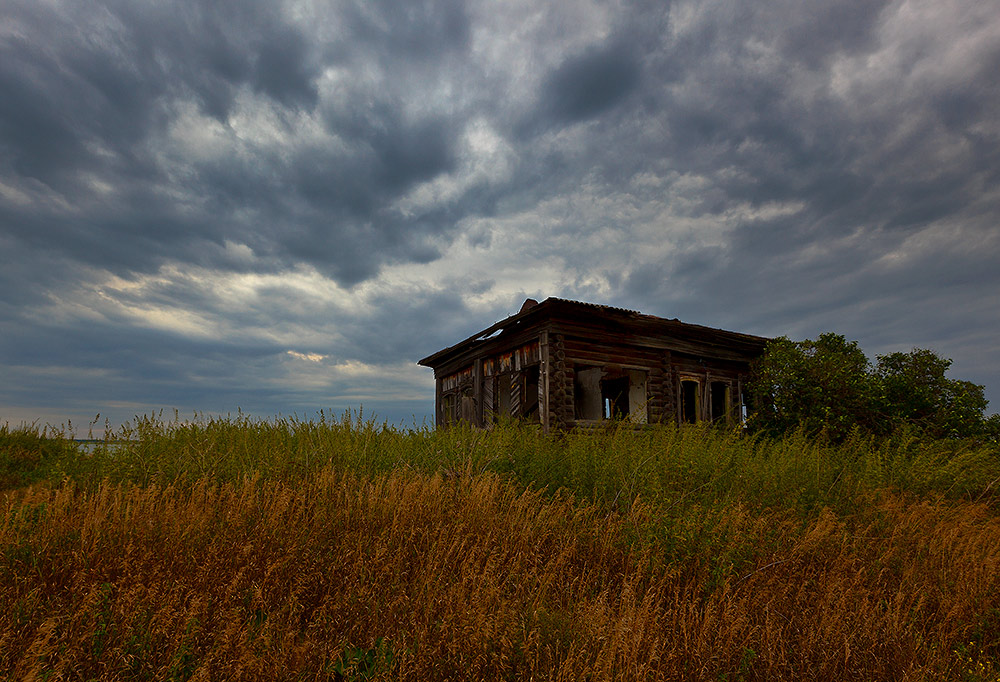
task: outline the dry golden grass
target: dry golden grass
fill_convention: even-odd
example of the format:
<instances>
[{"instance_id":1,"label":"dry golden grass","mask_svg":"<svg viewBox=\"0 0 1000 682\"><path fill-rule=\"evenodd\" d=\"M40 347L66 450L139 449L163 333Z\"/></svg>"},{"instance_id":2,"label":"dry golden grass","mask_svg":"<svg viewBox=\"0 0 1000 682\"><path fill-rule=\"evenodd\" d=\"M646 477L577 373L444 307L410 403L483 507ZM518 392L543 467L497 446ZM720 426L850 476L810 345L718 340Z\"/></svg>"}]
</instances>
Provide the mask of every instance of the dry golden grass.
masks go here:
<instances>
[{"instance_id":1,"label":"dry golden grass","mask_svg":"<svg viewBox=\"0 0 1000 682\"><path fill-rule=\"evenodd\" d=\"M825 510L808 522L788 511L750 511L739 505L669 516L663 509L637 502L624 512L518 488L494 474L433 475L397 471L364 479L327 468L291 484L249 477L235 484L199 480L190 485L161 488L106 483L88 492L71 486L7 493L0 530L0 675L13 679L234 679L801 680L997 679L1000 645L1000 521L988 507L968 502L915 500L887 493L867 499L851 517Z\"/></svg>"}]
</instances>

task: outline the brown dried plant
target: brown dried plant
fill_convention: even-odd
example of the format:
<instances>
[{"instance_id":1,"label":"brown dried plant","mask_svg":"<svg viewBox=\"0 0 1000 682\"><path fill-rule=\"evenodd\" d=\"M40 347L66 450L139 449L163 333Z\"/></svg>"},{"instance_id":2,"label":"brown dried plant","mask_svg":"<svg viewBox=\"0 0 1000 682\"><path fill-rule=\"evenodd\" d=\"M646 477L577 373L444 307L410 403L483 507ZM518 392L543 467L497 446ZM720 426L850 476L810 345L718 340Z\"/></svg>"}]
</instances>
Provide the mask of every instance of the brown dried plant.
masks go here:
<instances>
[{"instance_id":1,"label":"brown dried plant","mask_svg":"<svg viewBox=\"0 0 1000 682\"><path fill-rule=\"evenodd\" d=\"M634 500L629 507L604 505L523 488L496 474L467 471L444 476L402 470L366 478L327 467L290 482L252 476L224 483L205 478L166 487L105 482L90 490L65 485L7 494L0 528L0 675L10 679L482 680L688 680L997 679L1000 656L1000 522L985 504L874 492L847 514L824 509L806 519L787 508L751 509L743 505L673 507Z\"/></svg>"}]
</instances>

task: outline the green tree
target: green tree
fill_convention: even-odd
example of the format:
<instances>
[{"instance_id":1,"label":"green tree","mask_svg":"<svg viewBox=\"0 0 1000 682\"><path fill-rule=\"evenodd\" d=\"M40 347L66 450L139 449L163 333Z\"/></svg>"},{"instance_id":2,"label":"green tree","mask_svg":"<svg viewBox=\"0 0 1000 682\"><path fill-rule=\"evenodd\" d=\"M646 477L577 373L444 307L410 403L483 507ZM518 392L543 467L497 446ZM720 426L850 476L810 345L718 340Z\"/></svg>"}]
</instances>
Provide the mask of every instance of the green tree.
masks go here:
<instances>
[{"instance_id":1,"label":"green tree","mask_svg":"<svg viewBox=\"0 0 1000 682\"><path fill-rule=\"evenodd\" d=\"M826 332L816 340L792 341L785 336L770 341L764 354L755 364L751 384L751 391L757 402L751 423L755 428L772 433L781 433L801 426L813 433L825 432L835 440L843 439L855 426L869 428L877 393L873 384L870 362L855 341L848 341L841 335Z\"/></svg>"},{"instance_id":2,"label":"green tree","mask_svg":"<svg viewBox=\"0 0 1000 682\"><path fill-rule=\"evenodd\" d=\"M907 353L898 352L878 357L876 366L872 365L856 341L849 341L842 335L826 333L815 339L796 342L782 336L769 342L763 355L754 363L750 387L755 403L750 426L758 430L777 434L801 427L814 434L824 433L835 441L842 440L855 428L883 436L903 424L913 425L932 437L961 437L986 435L997 420L989 421L983 416L987 405L983 386L945 377L952 362L928 350L915 349Z\"/></svg>"},{"instance_id":3,"label":"green tree","mask_svg":"<svg viewBox=\"0 0 1000 682\"><path fill-rule=\"evenodd\" d=\"M984 387L971 382L946 378L952 360L941 357L929 350L916 348L908 353L899 352L879 356L875 371L881 391L879 410L885 420L892 424L906 423L916 426L932 437L961 437L981 434L986 428L984 413L988 403L984 395Z\"/></svg>"}]
</instances>

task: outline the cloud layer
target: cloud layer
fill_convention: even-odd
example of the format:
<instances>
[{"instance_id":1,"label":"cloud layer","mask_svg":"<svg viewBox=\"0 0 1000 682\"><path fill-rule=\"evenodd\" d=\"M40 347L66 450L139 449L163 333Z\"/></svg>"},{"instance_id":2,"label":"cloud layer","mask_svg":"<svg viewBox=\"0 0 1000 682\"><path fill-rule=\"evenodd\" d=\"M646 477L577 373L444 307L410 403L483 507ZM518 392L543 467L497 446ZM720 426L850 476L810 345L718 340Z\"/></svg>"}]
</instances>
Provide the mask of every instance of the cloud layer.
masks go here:
<instances>
[{"instance_id":1,"label":"cloud layer","mask_svg":"<svg viewBox=\"0 0 1000 682\"><path fill-rule=\"evenodd\" d=\"M428 0L412 2L8 0L0 36L0 421L77 419L100 411L118 421L158 408L271 415L360 406L396 421L430 414L432 381L412 362L512 313L526 295L580 298L742 331L801 338L832 330L857 338L871 354L921 345L955 359L954 375L986 384L990 398L1000 403L1000 98L1000 13L976 0L796 3L782 0L591 3Z\"/></svg>"}]
</instances>

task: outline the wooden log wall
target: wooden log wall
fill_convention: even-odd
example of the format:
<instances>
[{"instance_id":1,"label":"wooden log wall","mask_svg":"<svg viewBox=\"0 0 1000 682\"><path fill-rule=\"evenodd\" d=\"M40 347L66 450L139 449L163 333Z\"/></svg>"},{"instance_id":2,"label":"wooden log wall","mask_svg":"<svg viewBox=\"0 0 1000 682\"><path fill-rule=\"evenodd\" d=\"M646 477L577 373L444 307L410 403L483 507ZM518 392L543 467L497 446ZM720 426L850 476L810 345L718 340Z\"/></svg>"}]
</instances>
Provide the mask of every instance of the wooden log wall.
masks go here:
<instances>
[{"instance_id":1,"label":"wooden log wall","mask_svg":"<svg viewBox=\"0 0 1000 682\"><path fill-rule=\"evenodd\" d=\"M654 424L668 421L673 415L672 383L670 375L670 352L665 352L660 362L652 367L649 371L647 387L649 422Z\"/></svg>"},{"instance_id":2,"label":"wooden log wall","mask_svg":"<svg viewBox=\"0 0 1000 682\"><path fill-rule=\"evenodd\" d=\"M575 362L596 366L606 366L613 365L632 366L638 368L647 368L661 365L663 350L639 348L630 346L614 345L605 342L601 343L585 339L569 337L564 337L565 350L567 355Z\"/></svg>"},{"instance_id":3,"label":"wooden log wall","mask_svg":"<svg viewBox=\"0 0 1000 682\"><path fill-rule=\"evenodd\" d=\"M549 424L551 429L561 429L566 428L574 421L574 400L573 373L566 360L565 339L563 335L557 334L550 338L550 355L551 363L549 413Z\"/></svg>"},{"instance_id":4,"label":"wooden log wall","mask_svg":"<svg viewBox=\"0 0 1000 682\"><path fill-rule=\"evenodd\" d=\"M526 381L524 373L529 367L539 366L539 420L547 431L569 428L576 422L574 374L581 368L602 367L611 376L636 368L646 372L647 417L650 423L670 423L679 421L679 378L682 374L698 377L701 383L702 415L711 413L710 388L712 380L723 380L731 386L732 395L728 410L738 409L741 383L745 370L740 364L723 360L709 360L660 348L638 347L619 339L589 339L554 331L542 330L538 337L519 338L514 346L493 355L476 358L446 375L437 377L436 410L440 424L461 418L480 426L490 422L500 408L501 397L498 382L510 382L509 392L503 389L509 402L504 411L516 417L528 403L528 396L523 395Z\"/></svg>"},{"instance_id":5,"label":"wooden log wall","mask_svg":"<svg viewBox=\"0 0 1000 682\"><path fill-rule=\"evenodd\" d=\"M653 423L677 421L676 386L671 352L660 349L614 346L607 343L596 343L592 340L557 335L562 353L562 361L556 368L556 372L562 371L563 394L554 401L562 408L557 417L561 428L575 422L574 387L574 371L576 365L610 367L633 367L648 371L647 380L648 422ZM572 357L571 361L566 361L566 355Z\"/></svg>"},{"instance_id":6,"label":"wooden log wall","mask_svg":"<svg viewBox=\"0 0 1000 682\"><path fill-rule=\"evenodd\" d=\"M660 421L663 423L677 423L679 420L679 406L677 402L677 379L673 367L671 353L668 351L663 354L662 369L662 382L659 392L662 400L661 415Z\"/></svg>"}]
</instances>

